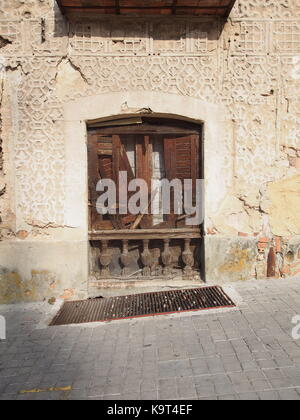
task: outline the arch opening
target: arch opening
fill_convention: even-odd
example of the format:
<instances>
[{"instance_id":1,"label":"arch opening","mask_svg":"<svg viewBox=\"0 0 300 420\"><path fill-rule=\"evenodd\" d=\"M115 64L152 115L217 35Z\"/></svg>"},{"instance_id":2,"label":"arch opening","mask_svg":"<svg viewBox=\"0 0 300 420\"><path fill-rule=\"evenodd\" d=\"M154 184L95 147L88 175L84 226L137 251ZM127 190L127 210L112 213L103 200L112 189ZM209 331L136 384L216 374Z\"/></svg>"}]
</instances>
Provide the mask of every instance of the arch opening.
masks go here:
<instances>
[{"instance_id":1,"label":"arch opening","mask_svg":"<svg viewBox=\"0 0 300 420\"><path fill-rule=\"evenodd\" d=\"M138 114L105 118L88 122L89 235L90 251L90 274L93 286L101 284L110 295L121 280L128 287L138 284L148 288L155 281L157 287L185 287L200 283L204 271L203 244L203 211L198 215L199 203L202 211L204 200L202 184L204 173L203 144L203 124L188 118L176 118L172 114ZM169 206L164 206L167 199ZM108 205L103 212L104 204Z\"/></svg>"}]
</instances>

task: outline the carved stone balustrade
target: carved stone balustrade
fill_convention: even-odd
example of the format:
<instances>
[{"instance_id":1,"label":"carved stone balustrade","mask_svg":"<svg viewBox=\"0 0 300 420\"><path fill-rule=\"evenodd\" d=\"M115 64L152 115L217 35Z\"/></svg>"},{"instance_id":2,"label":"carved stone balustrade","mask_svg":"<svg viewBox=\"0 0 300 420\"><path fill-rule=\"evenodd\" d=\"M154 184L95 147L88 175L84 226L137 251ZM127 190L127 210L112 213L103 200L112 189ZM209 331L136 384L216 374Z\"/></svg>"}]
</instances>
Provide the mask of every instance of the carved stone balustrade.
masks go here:
<instances>
[{"instance_id":1,"label":"carved stone balustrade","mask_svg":"<svg viewBox=\"0 0 300 420\"><path fill-rule=\"evenodd\" d=\"M143 275L146 276L150 276L151 272L151 267L150 269L152 262L152 255L149 249L149 240L143 240L143 251L141 254L141 260L144 266L143 271Z\"/></svg>"},{"instance_id":2,"label":"carved stone balustrade","mask_svg":"<svg viewBox=\"0 0 300 420\"><path fill-rule=\"evenodd\" d=\"M164 267L163 272L164 275L170 275L172 270L172 265L173 257L170 248L170 240L168 239L164 239L164 249L161 256Z\"/></svg>"},{"instance_id":3,"label":"carved stone balustrade","mask_svg":"<svg viewBox=\"0 0 300 420\"><path fill-rule=\"evenodd\" d=\"M103 240L102 242L101 240L101 251L100 255L99 260L101 267L101 276L104 277L108 277L110 274L109 266L111 262L111 254L108 248L108 242L107 240Z\"/></svg>"},{"instance_id":4,"label":"carved stone balustrade","mask_svg":"<svg viewBox=\"0 0 300 420\"><path fill-rule=\"evenodd\" d=\"M194 263L194 257L192 252L190 248L190 239L184 239L184 250L182 254L182 259L185 265L184 272L187 276L190 276L192 274L192 270Z\"/></svg>"},{"instance_id":5,"label":"carved stone balustrade","mask_svg":"<svg viewBox=\"0 0 300 420\"><path fill-rule=\"evenodd\" d=\"M109 267L112 261L112 251L109 247L109 241L117 241L121 242L121 251L119 259L121 278L128 278L136 273L131 273L131 265L136 257L135 265L139 264L141 268L138 272L145 278L161 277L162 275L168 277L175 273L177 273L181 264L183 277L189 277L193 275L195 262L194 253L191 247L191 241L195 239L201 239L200 230L195 228L185 229L179 229L167 229L113 230L108 230L89 232L90 240L100 242L100 255L99 259L100 265L100 278L109 278L116 277L111 274ZM138 256L135 257L130 251L130 245L133 241L135 249L140 249ZM181 249L178 256L173 250L171 240L177 239L177 249ZM139 246L135 245L140 242Z\"/></svg>"},{"instance_id":6,"label":"carved stone balustrade","mask_svg":"<svg viewBox=\"0 0 300 420\"><path fill-rule=\"evenodd\" d=\"M129 253L128 248L128 240L123 240L122 243L122 249L123 247L122 253L120 259L122 266L122 274L123 276L127 276L130 274L129 271L129 267L132 260L132 258Z\"/></svg>"}]
</instances>

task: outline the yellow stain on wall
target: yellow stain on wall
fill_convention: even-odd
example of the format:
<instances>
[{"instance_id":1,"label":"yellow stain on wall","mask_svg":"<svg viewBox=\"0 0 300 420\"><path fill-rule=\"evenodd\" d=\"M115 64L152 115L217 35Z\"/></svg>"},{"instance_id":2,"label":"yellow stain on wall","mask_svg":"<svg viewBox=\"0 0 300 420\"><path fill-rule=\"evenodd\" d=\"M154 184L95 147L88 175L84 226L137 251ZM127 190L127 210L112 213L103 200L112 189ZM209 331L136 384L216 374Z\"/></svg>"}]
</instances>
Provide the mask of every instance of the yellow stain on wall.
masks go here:
<instances>
[{"instance_id":1,"label":"yellow stain on wall","mask_svg":"<svg viewBox=\"0 0 300 420\"><path fill-rule=\"evenodd\" d=\"M269 211L270 217L270 222L272 233L277 236L288 237L292 235L300 235L300 219L299 215L300 201L300 174L275 182L268 184L268 194L271 202Z\"/></svg>"},{"instance_id":2,"label":"yellow stain on wall","mask_svg":"<svg viewBox=\"0 0 300 420\"><path fill-rule=\"evenodd\" d=\"M236 249L231 252L230 259L228 262L219 267L219 270L222 274L222 272L231 273L242 273L246 269L249 264L250 259L249 252L247 249Z\"/></svg>"}]
</instances>

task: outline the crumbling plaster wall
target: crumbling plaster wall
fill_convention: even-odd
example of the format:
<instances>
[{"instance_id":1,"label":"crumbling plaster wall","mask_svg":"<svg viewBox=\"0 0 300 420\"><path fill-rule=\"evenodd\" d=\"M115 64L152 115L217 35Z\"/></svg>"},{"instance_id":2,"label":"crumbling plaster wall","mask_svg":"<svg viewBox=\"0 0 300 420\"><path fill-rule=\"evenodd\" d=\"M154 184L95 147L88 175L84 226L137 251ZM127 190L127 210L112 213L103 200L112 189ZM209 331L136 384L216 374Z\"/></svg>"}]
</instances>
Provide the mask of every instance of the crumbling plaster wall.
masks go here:
<instances>
[{"instance_id":1,"label":"crumbling plaster wall","mask_svg":"<svg viewBox=\"0 0 300 420\"><path fill-rule=\"evenodd\" d=\"M0 191L1 227L0 281L9 290L10 275L15 272L23 283L32 284L32 272L52 273L44 278L45 287L35 293L36 286L25 287L19 299L48 297L53 291L53 277L58 285L54 295L78 297L78 290L85 291L87 279L87 246L84 232L68 223L66 201L68 188L63 106L77 99L114 92L160 92L198 99L217 110L224 123L222 159L216 154L212 140L205 142L205 169L208 184L206 210L206 260L207 281L238 280L255 277L295 275L300 272L300 219L299 215L300 149L300 103L299 94L300 72L300 4L298 0L269 1L259 0L238 0L229 20L225 25L212 18L170 18L124 19L120 25L120 18L73 21L66 23L53 0L0 0ZM38 251L47 255L47 244L61 250L64 243L68 250L67 269L56 263L62 256L58 250L56 259L38 258ZM36 259L18 259L16 251L26 254L28 247L35 250ZM130 102L121 109L128 113L134 105ZM77 279L70 283L60 281L67 277ZM81 263L72 266L72 258ZM7 293L6 301L14 300ZM74 244L76 251L70 252Z\"/></svg>"}]
</instances>

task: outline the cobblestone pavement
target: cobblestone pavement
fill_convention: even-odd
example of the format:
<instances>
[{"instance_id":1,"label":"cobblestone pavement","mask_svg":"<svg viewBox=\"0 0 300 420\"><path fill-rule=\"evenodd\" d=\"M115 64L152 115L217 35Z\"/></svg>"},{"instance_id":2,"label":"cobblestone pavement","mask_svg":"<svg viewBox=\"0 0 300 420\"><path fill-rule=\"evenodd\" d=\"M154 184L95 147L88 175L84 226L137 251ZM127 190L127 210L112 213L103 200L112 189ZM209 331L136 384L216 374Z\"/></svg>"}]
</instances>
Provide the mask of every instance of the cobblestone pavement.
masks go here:
<instances>
[{"instance_id":1,"label":"cobblestone pavement","mask_svg":"<svg viewBox=\"0 0 300 420\"><path fill-rule=\"evenodd\" d=\"M232 285L243 301L236 310L187 314L172 316L163 316L80 326L54 327L42 328L40 323L50 309L47 303L10 306L0 306L0 314L5 316L7 321L7 341L0 341L0 399L109 399L113 400L174 399L263 399L300 399L300 340L292 339L292 318L300 312L300 279L286 280L252 281L237 284ZM43 392L21 393L29 390L42 390Z\"/></svg>"}]
</instances>

